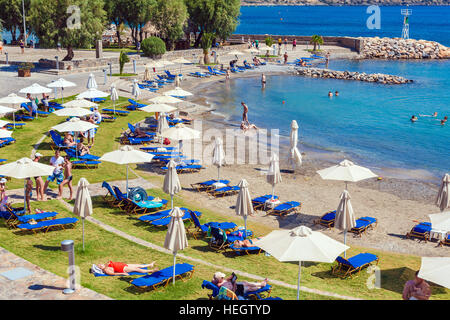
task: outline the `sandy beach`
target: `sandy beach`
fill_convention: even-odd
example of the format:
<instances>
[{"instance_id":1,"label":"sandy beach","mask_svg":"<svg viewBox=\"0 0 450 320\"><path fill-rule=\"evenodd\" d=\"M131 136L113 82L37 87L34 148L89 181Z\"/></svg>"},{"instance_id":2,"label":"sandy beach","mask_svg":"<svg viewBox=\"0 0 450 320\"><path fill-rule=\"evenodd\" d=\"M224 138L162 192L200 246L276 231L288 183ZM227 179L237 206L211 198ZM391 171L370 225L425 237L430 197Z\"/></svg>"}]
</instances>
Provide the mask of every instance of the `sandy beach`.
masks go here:
<instances>
[{"instance_id":1,"label":"sandy beach","mask_svg":"<svg viewBox=\"0 0 450 320\"><path fill-rule=\"evenodd\" d=\"M428 215L440 211L434 204L439 182L433 183L424 182L419 179L400 179L395 177L399 170L383 168L382 180L372 179L350 184L348 188L356 217L372 216L378 220L378 226L361 237L348 233L347 244L421 256L446 256L449 252L448 247L438 247L436 242L420 242L416 240L406 239L405 234L419 221L429 221ZM291 169L287 164L287 148L281 144L279 156L283 182L276 186L275 193L279 196L281 201L300 201L302 206L299 214L291 214L283 218L268 215L263 211L257 211L249 220L250 226L252 221L265 224L273 228L290 229L302 224L317 230L321 230L326 234L343 242L343 232L335 229L327 229L319 225L315 225L313 221L327 212L337 209L340 196L345 187L345 182L322 180L316 171L336 164L346 158L352 160L348 156L341 153L317 153L313 151L304 152L303 146L299 143L299 148L303 156L303 165L293 174L287 171ZM181 195L194 201L199 205L229 215L234 215L235 196L216 198L210 197L204 192L200 193L191 188L191 184L217 178L217 166L203 164L207 167L198 173L180 174L180 181L184 190ZM182 88L194 92L194 98L188 100L204 107L190 108L190 113L194 118L203 120L203 130L210 128L220 129L224 133L225 129L233 128L220 117L206 110L211 107L204 95L209 87L214 87L215 81L225 81L223 77L214 77L200 81L192 80L183 81ZM267 165L234 164L221 167L221 178L231 180L230 185L237 185L243 177L249 182L251 196L255 197L271 193L271 186L266 181L265 173L268 167ZM242 76L260 76L261 72L268 74L279 74L287 71L287 67L273 65L249 72ZM421 171L408 172L408 176L422 176ZM203 142L204 147L210 146L212 140ZM233 73L233 77L241 76ZM223 147L226 151L226 142Z\"/></svg>"}]
</instances>

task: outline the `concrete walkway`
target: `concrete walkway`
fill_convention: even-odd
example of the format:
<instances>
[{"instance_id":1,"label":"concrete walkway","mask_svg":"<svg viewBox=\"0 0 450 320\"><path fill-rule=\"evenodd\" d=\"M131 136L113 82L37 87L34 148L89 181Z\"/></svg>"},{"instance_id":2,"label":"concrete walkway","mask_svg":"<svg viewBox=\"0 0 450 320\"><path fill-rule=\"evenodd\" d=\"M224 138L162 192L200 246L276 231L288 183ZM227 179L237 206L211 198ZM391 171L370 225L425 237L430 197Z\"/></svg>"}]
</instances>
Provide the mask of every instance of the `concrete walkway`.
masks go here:
<instances>
[{"instance_id":1,"label":"concrete walkway","mask_svg":"<svg viewBox=\"0 0 450 320\"><path fill-rule=\"evenodd\" d=\"M41 268L27 261L0 247L0 300L93 300L110 300L112 299L89 289L82 287L74 293L67 296L61 292L67 287L67 280Z\"/></svg>"}]
</instances>

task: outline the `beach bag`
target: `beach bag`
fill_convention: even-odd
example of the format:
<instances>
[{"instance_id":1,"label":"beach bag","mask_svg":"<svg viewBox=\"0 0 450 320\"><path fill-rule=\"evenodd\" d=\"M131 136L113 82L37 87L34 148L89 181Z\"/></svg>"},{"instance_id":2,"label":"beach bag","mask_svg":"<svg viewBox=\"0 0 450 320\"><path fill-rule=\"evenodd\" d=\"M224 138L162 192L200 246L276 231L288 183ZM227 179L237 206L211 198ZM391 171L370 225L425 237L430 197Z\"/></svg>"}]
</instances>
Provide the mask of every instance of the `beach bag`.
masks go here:
<instances>
[{"instance_id":1,"label":"beach bag","mask_svg":"<svg viewBox=\"0 0 450 320\"><path fill-rule=\"evenodd\" d=\"M165 138L163 142L164 145L170 145L171 142L170 141L168 138Z\"/></svg>"}]
</instances>

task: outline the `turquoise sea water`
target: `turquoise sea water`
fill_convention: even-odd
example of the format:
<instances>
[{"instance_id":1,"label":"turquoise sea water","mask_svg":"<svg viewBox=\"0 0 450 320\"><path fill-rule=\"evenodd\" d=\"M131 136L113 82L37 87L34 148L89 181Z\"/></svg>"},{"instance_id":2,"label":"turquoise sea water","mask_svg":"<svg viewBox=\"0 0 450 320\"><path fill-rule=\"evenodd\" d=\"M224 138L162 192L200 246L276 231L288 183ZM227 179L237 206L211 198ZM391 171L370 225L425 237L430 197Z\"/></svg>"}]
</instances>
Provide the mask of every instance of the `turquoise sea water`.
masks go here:
<instances>
[{"instance_id":1,"label":"turquoise sea water","mask_svg":"<svg viewBox=\"0 0 450 320\"><path fill-rule=\"evenodd\" d=\"M443 127L436 118L422 117L415 123L410 122L411 115L438 113L439 119L450 115L450 61L403 62L395 61L354 61L339 60L330 62L329 68L340 70L389 73L403 76L415 80L412 84L393 86L353 81L326 79L315 79L296 76L282 75L267 76L267 87L262 90L259 77L235 79L228 84L222 83L207 95L208 100L218 107L217 111L226 114L231 122L239 124L242 116L241 100L249 105L249 121L263 128L278 128L282 136L288 136L290 121L296 119L300 127L299 138L303 148L310 147L320 150L341 151L350 154L352 158L362 163L376 167L403 168L428 171L434 175L439 176L450 169L450 121ZM327 96L328 91L340 91L340 96L331 98Z\"/></svg>"},{"instance_id":2,"label":"turquoise sea water","mask_svg":"<svg viewBox=\"0 0 450 320\"><path fill-rule=\"evenodd\" d=\"M401 37L403 18L400 10L406 7L392 6L380 6L381 29L367 29L366 22L370 14L366 13L367 6L282 6L241 7L240 24L235 33L252 34L312 35L317 34L328 36ZM410 6L412 13L410 20L410 37L416 39L434 40L450 47L450 6Z\"/></svg>"}]
</instances>

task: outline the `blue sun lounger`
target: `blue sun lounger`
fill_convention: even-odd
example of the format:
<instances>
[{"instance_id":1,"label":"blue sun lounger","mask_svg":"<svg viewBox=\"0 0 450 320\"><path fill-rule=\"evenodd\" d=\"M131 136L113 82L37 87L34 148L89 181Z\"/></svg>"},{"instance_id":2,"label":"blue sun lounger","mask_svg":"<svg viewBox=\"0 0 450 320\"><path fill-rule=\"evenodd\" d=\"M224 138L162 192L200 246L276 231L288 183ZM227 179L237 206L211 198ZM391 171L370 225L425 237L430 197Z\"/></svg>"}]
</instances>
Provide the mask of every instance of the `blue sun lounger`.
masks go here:
<instances>
[{"instance_id":1,"label":"blue sun lounger","mask_svg":"<svg viewBox=\"0 0 450 320\"><path fill-rule=\"evenodd\" d=\"M104 98L94 98L90 99L92 101L90 102L98 103L102 103L106 101L106 99Z\"/></svg>"},{"instance_id":2,"label":"blue sun lounger","mask_svg":"<svg viewBox=\"0 0 450 320\"><path fill-rule=\"evenodd\" d=\"M356 220L356 226L350 230L349 231L361 237L363 233L365 233L369 228L373 229L376 225L378 220L372 217L363 217Z\"/></svg>"},{"instance_id":3,"label":"blue sun lounger","mask_svg":"<svg viewBox=\"0 0 450 320\"><path fill-rule=\"evenodd\" d=\"M335 219L336 215L336 210L325 213L321 218L314 220L314 224L319 224L328 228L330 228L334 226Z\"/></svg>"},{"instance_id":4,"label":"blue sun lounger","mask_svg":"<svg viewBox=\"0 0 450 320\"><path fill-rule=\"evenodd\" d=\"M155 220L150 222L151 225L159 227L167 227L169 224L172 218L169 216L163 218ZM180 218L184 221L188 220L191 221L192 221L191 215L195 215L198 217L199 217L203 214L202 213L198 211L194 211L187 209L186 209L182 218Z\"/></svg>"},{"instance_id":5,"label":"blue sun lounger","mask_svg":"<svg viewBox=\"0 0 450 320\"><path fill-rule=\"evenodd\" d=\"M74 160L73 162L72 160L73 168L79 168L79 167L87 169L94 169L99 167L97 166L103 162L96 160Z\"/></svg>"},{"instance_id":6,"label":"blue sun lounger","mask_svg":"<svg viewBox=\"0 0 450 320\"><path fill-rule=\"evenodd\" d=\"M286 215L293 212L297 212L299 211L301 207L301 203L296 201L289 201L278 205L274 208L272 210L268 211L268 214L272 214L282 216Z\"/></svg>"},{"instance_id":7,"label":"blue sun lounger","mask_svg":"<svg viewBox=\"0 0 450 320\"><path fill-rule=\"evenodd\" d=\"M136 134L136 127L130 123L128 123L128 127L130 131L132 134ZM155 136L157 134L154 132L143 132L151 136Z\"/></svg>"},{"instance_id":8,"label":"blue sun lounger","mask_svg":"<svg viewBox=\"0 0 450 320\"><path fill-rule=\"evenodd\" d=\"M72 158L79 159L79 160L94 161L100 159L100 157L95 155L89 154L82 155L82 156L76 153L75 149L69 148L68 147L65 151L68 156Z\"/></svg>"},{"instance_id":9,"label":"blue sun lounger","mask_svg":"<svg viewBox=\"0 0 450 320\"><path fill-rule=\"evenodd\" d=\"M166 149L167 152L172 152L177 150L179 148L175 147L141 147L140 149L147 152L154 152L159 150L163 148Z\"/></svg>"},{"instance_id":10,"label":"blue sun lounger","mask_svg":"<svg viewBox=\"0 0 450 320\"><path fill-rule=\"evenodd\" d=\"M240 300L265 300L265 299L270 297L272 286L268 284L265 287L261 288L256 291L250 291L246 293L242 296L238 296L239 301ZM216 297L219 293L219 287L209 281L205 280L202 283L202 289L207 289L212 290L212 294L208 294L208 296L210 300Z\"/></svg>"},{"instance_id":11,"label":"blue sun lounger","mask_svg":"<svg viewBox=\"0 0 450 320\"><path fill-rule=\"evenodd\" d=\"M243 253L248 255L251 253L253 253L258 254L262 252L262 250L261 248L256 246L246 247L237 247L233 244L232 243L229 247L229 249L233 250L237 255L241 255Z\"/></svg>"},{"instance_id":12,"label":"blue sun lounger","mask_svg":"<svg viewBox=\"0 0 450 320\"><path fill-rule=\"evenodd\" d=\"M210 230L211 238L209 242L209 247L216 251L222 251L227 249L234 241L238 240L242 241L246 238L242 235L240 235L240 230L227 234L224 230L210 225ZM250 230L246 231L247 237L249 237L254 233Z\"/></svg>"},{"instance_id":13,"label":"blue sun lounger","mask_svg":"<svg viewBox=\"0 0 450 320\"><path fill-rule=\"evenodd\" d=\"M165 70L166 75L170 78L175 79L176 75L172 74L171 73L169 70ZM182 74L178 74L179 78L180 77L184 76Z\"/></svg>"},{"instance_id":14,"label":"blue sun lounger","mask_svg":"<svg viewBox=\"0 0 450 320\"><path fill-rule=\"evenodd\" d=\"M11 210L8 206L7 208L8 210L11 215L9 219L6 222L9 226L14 227L21 223L27 223L32 220L38 221L42 220L46 220L50 218L53 218L59 214L58 212L45 212L34 214L23 215L19 215L15 212L17 211Z\"/></svg>"},{"instance_id":15,"label":"blue sun lounger","mask_svg":"<svg viewBox=\"0 0 450 320\"><path fill-rule=\"evenodd\" d=\"M344 278L348 276L352 277L353 273L357 272L359 276L361 270L366 267L373 263L378 264L379 260L378 256L370 253L360 253L350 258L345 259L339 256L336 258L337 266L333 267L332 273L343 273L342 276Z\"/></svg>"},{"instance_id":16,"label":"blue sun lounger","mask_svg":"<svg viewBox=\"0 0 450 320\"><path fill-rule=\"evenodd\" d=\"M416 239L427 241L429 238L430 233L432 228L432 224L429 222L421 222L413 227L410 232L406 233L406 238L418 238Z\"/></svg>"},{"instance_id":17,"label":"blue sun lounger","mask_svg":"<svg viewBox=\"0 0 450 320\"><path fill-rule=\"evenodd\" d=\"M49 133L53 143L53 145L51 145L53 151L55 151L55 148L54 150L53 146L59 149L64 149L69 148L65 145L64 145L62 137L55 131L54 130L50 130Z\"/></svg>"},{"instance_id":18,"label":"blue sun lounger","mask_svg":"<svg viewBox=\"0 0 450 320\"><path fill-rule=\"evenodd\" d=\"M37 115L43 117L47 117L51 114L50 112L40 111L42 110L37 110ZM23 108L28 112L31 112L31 106L25 103L22 103L21 106ZM36 112L31 113L34 115L36 115Z\"/></svg>"},{"instance_id":19,"label":"blue sun lounger","mask_svg":"<svg viewBox=\"0 0 450 320\"><path fill-rule=\"evenodd\" d=\"M212 227L218 228L224 230L232 229L236 228L236 224L232 222L225 222L221 223L217 222L209 222L202 225L199 220L197 215L192 211L190 211L191 217L194 227L194 229L188 228L186 230L188 234L194 237L194 239L197 239L197 237L206 236L211 226Z\"/></svg>"},{"instance_id":20,"label":"blue sun lounger","mask_svg":"<svg viewBox=\"0 0 450 320\"><path fill-rule=\"evenodd\" d=\"M109 204L117 207L120 203L121 202L114 191L109 183L105 181L103 181L102 186L104 188L108 191L105 195L104 197L105 201L109 203Z\"/></svg>"},{"instance_id":21,"label":"blue sun lounger","mask_svg":"<svg viewBox=\"0 0 450 320\"><path fill-rule=\"evenodd\" d=\"M18 114L16 115L15 116L15 120L18 121L30 121L34 120L34 117L28 115L22 114Z\"/></svg>"},{"instance_id":22,"label":"blue sun lounger","mask_svg":"<svg viewBox=\"0 0 450 320\"><path fill-rule=\"evenodd\" d=\"M124 116L128 115L130 113L129 111L121 110L116 109L114 112L114 109L109 108L105 108L101 110L103 111L102 112L111 114L114 113L119 115Z\"/></svg>"},{"instance_id":23,"label":"blue sun lounger","mask_svg":"<svg viewBox=\"0 0 450 320\"><path fill-rule=\"evenodd\" d=\"M168 209L168 210L161 211L151 214L142 216L137 219L144 222L151 222L160 219L164 218L169 217L171 210L172 209ZM180 209L184 212L186 212L190 210L188 209L183 207L181 208Z\"/></svg>"},{"instance_id":24,"label":"blue sun lounger","mask_svg":"<svg viewBox=\"0 0 450 320\"><path fill-rule=\"evenodd\" d=\"M448 234L445 238L445 239L440 242L439 245L440 246L441 246L445 245L450 246L450 234Z\"/></svg>"},{"instance_id":25,"label":"blue sun lounger","mask_svg":"<svg viewBox=\"0 0 450 320\"><path fill-rule=\"evenodd\" d=\"M6 129L10 130L14 130L14 128L17 129L21 129L27 124L25 123L19 123L15 122L17 123L8 123L7 122Z\"/></svg>"},{"instance_id":26,"label":"blue sun lounger","mask_svg":"<svg viewBox=\"0 0 450 320\"><path fill-rule=\"evenodd\" d=\"M207 191L208 194L215 197L221 197L226 196L233 195L238 193L240 189L239 186L228 186L224 187Z\"/></svg>"},{"instance_id":27,"label":"blue sun lounger","mask_svg":"<svg viewBox=\"0 0 450 320\"><path fill-rule=\"evenodd\" d=\"M216 180L212 179L214 180L210 180L202 182L191 184L192 188L195 189L200 192L201 191L205 191L211 189L215 183L221 183L225 185L227 185L231 182L228 180Z\"/></svg>"},{"instance_id":28,"label":"blue sun lounger","mask_svg":"<svg viewBox=\"0 0 450 320\"><path fill-rule=\"evenodd\" d=\"M128 100L132 106L135 106L137 108L141 108L147 106L147 105L139 103L136 101L132 99L128 99Z\"/></svg>"},{"instance_id":29,"label":"blue sun lounger","mask_svg":"<svg viewBox=\"0 0 450 320\"><path fill-rule=\"evenodd\" d=\"M225 72L224 72L217 70L212 69L209 65L208 68L208 70L209 74L214 75L224 75L227 73Z\"/></svg>"},{"instance_id":30,"label":"blue sun lounger","mask_svg":"<svg viewBox=\"0 0 450 320\"><path fill-rule=\"evenodd\" d=\"M200 72L196 71L198 72L193 72L189 73L190 76L202 78L206 77L210 77L212 75Z\"/></svg>"},{"instance_id":31,"label":"blue sun lounger","mask_svg":"<svg viewBox=\"0 0 450 320\"><path fill-rule=\"evenodd\" d=\"M201 169L204 168L200 165L180 165L176 166L177 173L184 173L197 172ZM168 170L168 167L161 167L162 170Z\"/></svg>"},{"instance_id":32,"label":"blue sun lounger","mask_svg":"<svg viewBox=\"0 0 450 320\"><path fill-rule=\"evenodd\" d=\"M272 198L272 195L265 195L263 196L262 196L252 199L253 208L256 210L260 209L262 207L264 208L266 201ZM278 196L274 195L274 199L278 199Z\"/></svg>"},{"instance_id":33,"label":"blue sun lounger","mask_svg":"<svg viewBox=\"0 0 450 320\"><path fill-rule=\"evenodd\" d=\"M135 286L142 289L155 289L160 286L165 287L172 281L174 273L174 266L171 266L164 269L155 272L149 275L144 276L133 280L131 283ZM194 266L186 263L181 264L175 264L175 279L191 278L194 271Z\"/></svg>"},{"instance_id":34,"label":"blue sun lounger","mask_svg":"<svg viewBox=\"0 0 450 320\"><path fill-rule=\"evenodd\" d=\"M37 222L36 224L32 224L28 223L17 225L17 229L18 228L24 231L32 231L35 233L41 230L45 233L54 228L61 227L59 228L66 229L63 227L69 226L73 226L78 222L78 218L59 218L61 219L48 220Z\"/></svg>"}]
</instances>

